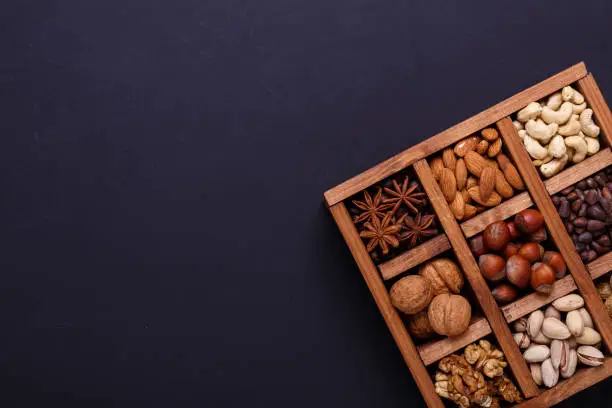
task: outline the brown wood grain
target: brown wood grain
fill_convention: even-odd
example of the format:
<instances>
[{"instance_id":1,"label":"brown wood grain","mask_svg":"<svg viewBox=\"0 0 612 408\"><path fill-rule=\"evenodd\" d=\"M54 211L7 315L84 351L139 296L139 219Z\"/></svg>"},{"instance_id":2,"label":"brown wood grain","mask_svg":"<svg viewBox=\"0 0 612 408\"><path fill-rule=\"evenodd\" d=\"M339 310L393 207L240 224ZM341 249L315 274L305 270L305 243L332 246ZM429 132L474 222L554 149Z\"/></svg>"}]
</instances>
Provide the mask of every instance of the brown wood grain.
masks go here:
<instances>
[{"instance_id":1,"label":"brown wood grain","mask_svg":"<svg viewBox=\"0 0 612 408\"><path fill-rule=\"evenodd\" d=\"M594 111L594 119L601 129L600 140L603 138L605 141L604 146L612 146L612 115L608 106L592 74L590 73L578 81L578 89L584 96L589 106Z\"/></svg>"},{"instance_id":2,"label":"brown wood grain","mask_svg":"<svg viewBox=\"0 0 612 408\"><path fill-rule=\"evenodd\" d=\"M522 108L532 101L538 100L551 93L584 77L587 73L585 64L581 62L495 105L464 121L394 156L325 192L324 197L329 207L347 198L389 176L407 167L414 162L458 141L463 138L477 131Z\"/></svg>"},{"instance_id":3,"label":"brown wood grain","mask_svg":"<svg viewBox=\"0 0 612 408\"><path fill-rule=\"evenodd\" d=\"M380 273L384 280L390 279L450 249L451 247L446 235L442 234L410 250L403 253L389 261L379 265Z\"/></svg>"},{"instance_id":4,"label":"brown wood grain","mask_svg":"<svg viewBox=\"0 0 612 408\"><path fill-rule=\"evenodd\" d=\"M485 317L480 317L474 319L466 331L456 336L448 337L421 345L417 347L421 358L425 365L430 365L458 350L474 342L491 333L490 326Z\"/></svg>"},{"instance_id":5,"label":"brown wood grain","mask_svg":"<svg viewBox=\"0 0 612 408\"><path fill-rule=\"evenodd\" d=\"M504 220L533 205L531 198L527 192L523 192L519 194L491 209L484 212L461 224L461 228L466 237L471 237L481 232L490 224L496 221Z\"/></svg>"},{"instance_id":6,"label":"brown wood grain","mask_svg":"<svg viewBox=\"0 0 612 408\"><path fill-rule=\"evenodd\" d=\"M609 252L593 261L586 266L588 270L591 275L592 279L596 279L611 271L612 271L612 252Z\"/></svg>"},{"instance_id":7,"label":"brown wood grain","mask_svg":"<svg viewBox=\"0 0 612 408\"><path fill-rule=\"evenodd\" d=\"M612 321L608 315L604 305L601 300L591 277L587 271L567 232L537 171L524 147L510 119L506 117L497 123L504 142L510 153L534 201L544 218L549 234L563 257L585 303L608 349L612 350ZM566 169L570 171L572 167Z\"/></svg>"},{"instance_id":8,"label":"brown wood grain","mask_svg":"<svg viewBox=\"0 0 612 408\"><path fill-rule=\"evenodd\" d=\"M419 388L428 407L443 408L444 404L440 398L435 392L435 388L431 378L425 366L419 357L417 350L396 310L392 304L387 290L382 280L353 223L344 203L339 203L329 208L341 232L384 319L416 383Z\"/></svg>"},{"instance_id":9,"label":"brown wood grain","mask_svg":"<svg viewBox=\"0 0 612 408\"><path fill-rule=\"evenodd\" d=\"M604 364L598 367L588 368L584 367L578 370L571 378L561 381L554 387L541 393L538 397L528 400L520 404L515 406L515 408L544 408L553 406L581 391L609 377L612 373L612 358L606 358ZM603 406L609 406L608 403Z\"/></svg>"},{"instance_id":10,"label":"brown wood grain","mask_svg":"<svg viewBox=\"0 0 612 408\"><path fill-rule=\"evenodd\" d=\"M532 378L529 370L513 338L509 328L481 273L459 226L454 217L438 185L426 160L422 159L414 163L414 169L436 213L441 224L445 231L460 265L484 314L487 318L499 345L507 359L519 386L525 396L530 397L537 395L538 389Z\"/></svg>"}]
</instances>

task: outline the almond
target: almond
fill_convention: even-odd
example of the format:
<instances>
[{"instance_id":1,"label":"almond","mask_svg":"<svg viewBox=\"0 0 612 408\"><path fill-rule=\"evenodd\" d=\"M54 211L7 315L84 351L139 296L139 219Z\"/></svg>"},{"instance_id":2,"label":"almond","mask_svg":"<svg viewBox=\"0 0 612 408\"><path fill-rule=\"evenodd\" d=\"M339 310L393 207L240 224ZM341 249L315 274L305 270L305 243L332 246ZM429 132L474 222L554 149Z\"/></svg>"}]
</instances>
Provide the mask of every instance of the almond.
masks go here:
<instances>
[{"instance_id":1,"label":"almond","mask_svg":"<svg viewBox=\"0 0 612 408\"><path fill-rule=\"evenodd\" d=\"M496 180L496 173L494 168L490 167L485 167L482 172L479 181L480 193L480 197L485 203L489 198L495 187Z\"/></svg>"},{"instance_id":2,"label":"almond","mask_svg":"<svg viewBox=\"0 0 612 408\"><path fill-rule=\"evenodd\" d=\"M450 204L451 211L452 211L454 215L457 220L461 220L464 218L465 214L465 205L463 197L463 195L459 193L456 193L454 199Z\"/></svg>"},{"instance_id":3,"label":"almond","mask_svg":"<svg viewBox=\"0 0 612 408\"><path fill-rule=\"evenodd\" d=\"M471 198L469 194L469 193L466 188L465 188L461 190L460 193L463 197L464 203L468 205L471 200Z\"/></svg>"},{"instance_id":4,"label":"almond","mask_svg":"<svg viewBox=\"0 0 612 408\"><path fill-rule=\"evenodd\" d=\"M435 179L437 182L440 178L440 177L442 169L444 169L444 165L442 159L439 157L434 157L430 162L430 166Z\"/></svg>"},{"instance_id":5,"label":"almond","mask_svg":"<svg viewBox=\"0 0 612 408\"><path fill-rule=\"evenodd\" d=\"M500 163L500 167L502 167L502 170L506 179L511 186L518 190L524 190L525 186L515 166L508 162L505 167Z\"/></svg>"},{"instance_id":6,"label":"almond","mask_svg":"<svg viewBox=\"0 0 612 408\"><path fill-rule=\"evenodd\" d=\"M452 149L450 148L445 148L442 155L442 160L446 168L451 170L454 172L456 164L456 157Z\"/></svg>"},{"instance_id":7,"label":"almond","mask_svg":"<svg viewBox=\"0 0 612 408\"><path fill-rule=\"evenodd\" d=\"M471 151L466 154L464 158L467 169L470 173L477 177L480 177L482 170L486 167L490 167L490 162L482 156L475 152Z\"/></svg>"},{"instance_id":8,"label":"almond","mask_svg":"<svg viewBox=\"0 0 612 408\"><path fill-rule=\"evenodd\" d=\"M492 158L496 156L501 152L502 146L502 138L498 138L489 146L487 154L490 158Z\"/></svg>"},{"instance_id":9,"label":"almond","mask_svg":"<svg viewBox=\"0 0 612 408\"><path fill-rule=\"evenodd\" d=\"M480 140L477 146L476 145L475 151L479 154L484 155L487 151L490 143L485 140Z\"/></svg>"},{"instance_id":10,"label":"almond","mask_svg":"<svg viewBox=\"0 0 612 408\"><path fill-rule=\"evenodd\" d=\"M501 153L496 156L496 159L502 171L504 171L507 165L511 164L511 163L507 156L502 153Z\"/></svg>"},{"instance_id":11,"label":"almond","mask_svg":"<svg viewBox=\"0 0 612 408\"><path fill-rule=\"evenodd\" d=\"M453 201L457 192L457 186L455 177L453 171L447 168L444 168L441 173L439 184L443 194L445 198L449 203Z\"/></svg>"},{"instance_id":12,"label":"almond","mask_svg":"<svg viewBox=\"0 0 612 408\"><path fill-rule=\"evenodd\" d=\"M500 170L496 169L495 176L495 189L502 197L506 199L510 198L514 195L514 191L504 176L504 175Z\"/></svg>"},{"instance_id":13,"label":"almond","mask_svg":"<svg viewBox=\"0 0 612 408\"><path fill-rule=\"evenodd\" d=\"M454 153L460 157L464 157L467 152L475 149L479 141L478 137L474 136L466 138L456 144L454 148Z\"/></svg>"},{"instance_id":14,"label":"almond","mask_svg":"<svg viewBox=\"0 0 612 408\"><path fill-rule=\"evenodd\" d=\"M468 219L474 216L477 212L477 208L474 206L469 204L465 204L464 209L464 219Z\"/></svg>"},{"instance_id":15,"label":"almond","mask_svg":"<svg viewBox=\"0 0 612 408\"><path fill-rule=\"evenodd\" d=\"M481 199L480 194L480 190L479 186L473 186L468 189L468 193L469 193L472 200L481 205L487 207L493 207L497 205L501 202L501 196L494 191L491 193L489 199L485 202ZM477 209L478 212L478 206Z\"/></svg>"},{"instance_id":16,"label":"almond","mask_svg":"<svg viewBox=\"0 0 612 408\"><path fill-rule=\"evenodd\" d=\"M466 182L466 188L469 188L473 186L478 185L478 180L476 177L469 175Z\"/></svg>"},{"instance_id":17,"label":"almond","mask_svg":"<svg viewBox=\"0 0 612 408\"><path fill-rule=\"evenodd\" d=\"M494 128L486 128L481 131L481 135L483 138L489 142L492 142L499 138L499 136L498 131Z\"/></svg>"},{"instance_id":18,"label":"almond","mask_svg":"<svg viewBox=\"0 0 612 408\"><path fill-rule=\"evenodd\" d=\"M458 190L462 190L465 186L467 181L467 170L464 159L462 158L461 158L457 160L455 171L455 174L457 185Z\"/></svg>"}]
</instances>

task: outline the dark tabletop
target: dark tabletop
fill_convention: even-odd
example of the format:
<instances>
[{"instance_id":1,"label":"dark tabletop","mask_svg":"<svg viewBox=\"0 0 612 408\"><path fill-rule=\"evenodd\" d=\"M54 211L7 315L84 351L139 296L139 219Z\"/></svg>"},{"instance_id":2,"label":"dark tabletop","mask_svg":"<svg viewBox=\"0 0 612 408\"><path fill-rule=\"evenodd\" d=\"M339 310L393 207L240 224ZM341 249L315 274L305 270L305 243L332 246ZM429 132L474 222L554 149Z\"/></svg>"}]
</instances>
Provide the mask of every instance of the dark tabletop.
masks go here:
<instances>
[{"instance_id":1,"label":"dark tabletop","mask_svg":"<svg viewBox=\"0 0 612 408\"><path fill-rule=\"evenodd\" d=\"M386 158L579 61L584 59L608 100L612 100L611 2L605 0L589 2L530 1L500 4L439 1L187 0L4 0L0 16L0 146L2 269L0 288L0 401L6 407L421 407L421 397L333 221L322 204L322 192ZM563 407L610 400L609 381L571 398Z\"/></svg>"}]
</instances>

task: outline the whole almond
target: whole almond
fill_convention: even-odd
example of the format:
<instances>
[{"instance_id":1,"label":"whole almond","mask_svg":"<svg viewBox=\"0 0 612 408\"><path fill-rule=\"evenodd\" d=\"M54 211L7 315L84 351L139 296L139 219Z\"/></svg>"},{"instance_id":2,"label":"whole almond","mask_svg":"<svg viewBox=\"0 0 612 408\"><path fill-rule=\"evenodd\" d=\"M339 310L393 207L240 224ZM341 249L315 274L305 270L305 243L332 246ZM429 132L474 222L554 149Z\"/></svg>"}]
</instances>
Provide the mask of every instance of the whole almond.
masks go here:
<instances>
[{"instance_id":1,"label":"whole almond","mask_svg":"<svg viewBox=\"0 0 612 408\"><path fill-rule=\"evenodd\" d=\"M578 309L584 306L584 299L580 295L574 294L569 294L553 301L552 305L561 312L567 312Z\"/></svg>"},{"instance_id":2,"label":"whole almond","mask_svg":"<svg viewBox=\"0 0 612 408\"><path fill-rule=\"evenodd\" d=\"M604 357L603 353L599 350L591 346L581 346L576 350L578 359L582 364L589 366L598 366L602 365L604 361Z\"/></svg>"},{"instance_id":3,"label":"whole almond","mask_svg":"<svg viewBox=\"0 0 612 408\"><path fill-rule=\"evenodd\" d=\"M558 319L561 320L561 316L560 312L551 305L549 306L548 306L544 313L544 316L547 317L553 317Z\"/></svg>"},{"instance_id":4,"label":"whole almond","mask_svg":"<svg viewBox=\"0 0 612 408\"><path fill-rule=\"evenodd\" d=\"M467 182L467 170L464 159L462 158L461 158L457 160L455 171L455 175L457 184L457 188L458 190L462 190L465 186Z\"/></svg>"},{"instance_id":5,"label":"whole almond","mask_svg":"<svg viewBox=\"0 0 612 408\"><path fill-rule=\"evenodd\" d=\"M501 163L498 161L506 179L510 185L514 188L518 190L524 190L525 187L521 177L516 168L513 164L509 163L504 167L502 167Z\"/></svg>"},{"instance_id":6,"label":"whole almond","mask_svg":"<svg viewBox=\"0 0 612 408\"><path fill-rule=\"evenodd\" d=\"M506 199L510 198L514 195L514 191L511 185L509 184L504 175L499 169L495 169L496 174L495 183L495 189L500 195L502 197Z\"/></svg>"},{"instance_id":7,"label":"whole almond","mask_svg":"<svg viewBox=\"0 0 612 408\"><path fill-rule=\"evenodd\" d=\"M475 177L471 175L467 177L466 188L469 188L478 185L478 179Z\"/></svg>"},{"instance_id":8,"label":"whole almond","mask_svg":"<svg viewBox=\"0 0 612 408\"><path fill-rule=\"evenodd\" d=\"M566 360L564 366L563 364L559 367L560 373L563 378L569 378L574 375L577 365L578 360L577 355L577 351L573 349L570 349Z\"/></svg>"},{"instance_id":9,"label":"whole almond","mask_svg":"<svg viewBox=\"0 0 612 408\"><path fill-rule=\"evenodd\" d=\"M466 188L463 188L460 192L460 193L463 197L464 203L468 204L471 200L469 193Z\"/></svg>"},{"instance_id":10,"label":"whole almond","mask_svg":"<svg viewBox=\"0 0 612 408\"><path fill-rule=\"evenodd\" d=\"M570 332L574 336L580 336L584 328L584 322L578 310L574 310L567 313L566 320L566 324Z\"/></svg>"},{"instance_id":11,"label":"whole almond","mask_svg":"<svg viewBox=\"0 0 612 408\"><path fill-rule=\"evenodd\" d=\"M501 201L501 196L494 191L490 194L489 198L486 202L481 200L480 187L478 186L473 186L468 188L468 192L472 200L481 205L487 207L493 207L498 205Z\"/></svg>"},{"instance_id":12,"label":"whole almond","mask_svg":"<svg viewBox=\"0 0 612 408\"><path fill-rule=\"evenodd\" d=\"M464 157L467 152L475 149L479 141L478 137L474 136L469 137L464 139L456 144L454 148L454 153L460 157Z\"/></svg>"},{"instance_id":13,"label":"whole almond","mask_svg":"<svg viewBox=\"0 0 612 408\"><path fill-rule=\"evenodd\" d=\"M495 183L496 175L495 169L491 167L485 167L482 172L479 180L480 196L482 202L487 202L493 191L495 187Z\"/></svg>"},{"instance_id":14,"label":"whole almond","mask_svg":"<svg viewBox=\"0 0 612 408\"><path fill-rule=\"evenodd\" d=\"M525 332L527 331L528 323L526 318L524 317L520 317L515 323L514 321L513 327L516 332Z\"/></svg>"},{"instance_id":15,"label":"whole almond","mask_svg":"<svg viewBox=\"0 0 612 408\"><path fill-rule=\"evenodd\" d=\"M535 338L540 331L545 318L543 311L537 310L530 314L527 320L527 332L531 339Z\"/></svg>"},{"instance_id":16,"label":"whole almond","mask_svg":"<svg viewBox=\"0 0 612 408\"><path fill-rule=\"evenodd\" d=\"M469 204L465 204L464 211L464 219L468 219L474 216L477 212L477 208L474 206Z\"/></svg>"},{"instance_id":17,"label":"whole almond","mask_svg":"<svg viewBox=\"0 0 612 408\"><path fill-rule=\"evenodd\" d=\"M445 150L444 148L442 155L442 159L444 166L454 172L455 171L456 161L456 157L452 149L450 148L446 148Z\"/></svg>"},{"instance_id":18,"label":"whole almond","mask_svg":"<svg viewBox=\"0 0 612 408\"><path fill-rule=\"evenodd\" d=\"M456 180L454 174L454 172L447 168L444 168L441 173L439 184L443 194L447 202L452 202L457 194L457 189Z\"/></svg>"},{"instance_id":19,"label":"whole almond","mask_svg":"<svg viewBox=\"0 0 612 408\"><path fill-rule=\"evenodd\" d=\"M494 142L491 143L488 149L487 153L488 157L493 158L498 155L501 151L502 147L502 140L501 138L497 138Z\"/></svg>"},{"instance_id":20,"label":"whole almond","mask_svg":"<svg viewBox=\"0 0 612 408\"><path fill-rule=\"evenodd\" d=\"M507 166L511 164L510 160L508 158L505 154L501 153L495 157L499 165L501 170L504 171Z\"/></svg>"},{"instance_id":21,"label":"whole almond","mask_svg":"<svg viewBox=\"0 0 612 408\"><path fill-rule=\"evenodd\" d=\"M559 369L560 366L565 364L567 360L570 348L567 342L568 341L564 341L555 339L556 340L552 340L550 347L550 357L554 368Z\"/></svg>"},{"instance_id":22,"label":"whole almond","mask_svg":"<svg viewBox=\"0 0 612 408\"><path fill-rule=\"evenodd\" d=\"M483 169L490 166L490 162L481 155L473 151L469 151L464 158L467 169L470 173L479 178Z\"/></svg>"},{"instance_id":23,"label":"whole almond","mask_svg":"<svg viewBox=\"0 0 612 408\"><path fill-rule=\"evenodd\" d=\"M463 195L459 193L457 193L454 198L450 205L451 210L457 220L461 220L464 218L465 214L465 203L463 199Z\"/></svg>"},{"instance_id":24,"label":"whole almond","mask_svg":"<svg viewBox=\"0 0 612 408\"><path fill-rule=\"evenodd\" d=\"M595 330L589 327L584 327L583 331L581 335L575 337L577 343L583 345L588 345L592 346L597 344L601 342L601 335Z\"/></svg>"},{"instance_id":25,"label":"whole almond","mask_svg":"<svg viewBox=\"0 0 612 408\"><path fill-rule=\"evenodd\" d=\"M561 340L569 338L571 334L567 326L561 321L555 318L550 317L544 319L541 330L543 334L547 337L551 339L559 339Z\"/></svg>"},{"instance_id":26,"label":"whole almond","mask_svg":"<svg viewBox=\"0 0 612 408\"><path fill-rule=\"evenodd\" d=\"M441 173L444 168L444 165L441 157L434 157L430 162L430 166L435 180L437 181L440 179Z\"/></svg>"},{"instance_id":27,"label":"whole almond","mask_svg":"<svg viewBox=\"0 0 612 408\"><path fill-rule=\"evenodd\" d=\"M541 365L536 363L532 363L531 365L530 363L530 369L532 377L535 383L539 386L543 384L542 378Z\"/></svg>"},{"instance_id":28,"label":"whole almond","mask_svg":"<svg viewBox=\"0 0 612 408\"><path fill-rule=\"evenodd\" d=\"M530 340L527 334L523 332L521 333L514 333L513 337L517 345L520 349L524 349L530 346Z\"/></svg>"},{"instance_id":29,"label":"whole almond","mask_svg":"<svg viewBox=\"0 0 612 408\"><path fill-rule=\"evenodd\" d=\"M544 345L532 345L526 349L523 354L524 359L529 363L536 363L541 362L549 358L550 354L550 350L548 346Z\"/></svg>"},{"instance_id":30,"label":"whole almond","mask_svg":"<svg viewBox=\"0 0 612 408\"><path fill-rule=\"evenodd\" d=\"M594 328L593 322L591 317L587 310L585 308L581 308L577 310L581 317L582 318L584 327L587 327Z\"/></svg>"},{"instance_id":31,"label":"whole almond","mask_svg":"<svg viewBox=\"0 0 612 408\"><path fill-rule=\"evenodd\" d=\"M485 140L480 140L475 149L476 152L481 155L485 155L487 153L489 145L489 142Z\"/></svg>"},{"instance_id":32,"label":"whole almond","mask_svg":"<svg viewBox=\"0 0 612 408\"><path fill-rule=\"evenodd\" d=\"M548 360L543 361L541 367L542 374L542 378L543 382L546 387L551 388L557 384L559 376L559 370L555 369L550 359L546 359Z\"/></svg>"},{"instance_id":33,"label":"whole almond","mask_svg":"<svg viewBox=\"0 0 612 408\"><path fill-rule=\"evenodd\" d=\"M492 128L486 128L481 131L481 136L486 140L489 142L492 142L498 139L499 135L498 131L496 129Z\"/></svg>"}]
</instances>

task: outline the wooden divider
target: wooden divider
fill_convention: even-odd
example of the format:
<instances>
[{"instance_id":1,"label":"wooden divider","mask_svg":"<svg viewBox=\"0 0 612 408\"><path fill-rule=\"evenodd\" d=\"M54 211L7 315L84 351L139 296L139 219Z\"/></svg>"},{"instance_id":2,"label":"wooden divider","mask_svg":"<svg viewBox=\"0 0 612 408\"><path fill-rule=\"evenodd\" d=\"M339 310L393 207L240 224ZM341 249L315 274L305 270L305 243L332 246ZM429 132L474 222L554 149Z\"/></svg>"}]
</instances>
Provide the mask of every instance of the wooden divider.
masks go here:
<instances>
[{"instance_id":1,"label":"wooden divider","mask_svg":"<svg viewBox=\"0 0 612 408\"><path fill-rule=\"evenodd\" d=\"M404 359L428 406L429 407L443 408L444 404L440 398L435 392L435 388L431 378L426 368L417 354L417 350L398 313L392 304L387 290L353 223L344 203L339 203L329 208L343 236L384 319L391 332Z\"/></svg>"},{"instance_id":2,"label":"wooden divider","mask_svg":"<svg viewBox=\"0 0 612 408\"><path fill-rule=\"evenodd\" d=\"M612 322L601 300L591 277L587 271L567 232L563 223L540 177L522 143L510 119L506 117L497 123L504 142L510 153L534 201L544 218L549 233L564 259L585 302L586 306L597 325L604 342L609 350L612 350Z\"/></svg>"},{"instance_id":3,"label":"wooden divider","mask_svg":"<svg viewBox=\"0 0 612 408\"><path fill-rule=\"evenodd\" d=\"M524 359L513 338L509 328L480 271L460 228L453 215L438 185L426 160L422 159L414 163L414 169L437 215L440 222L446 233L455 254L481 308L487 318L501 348L507 359L519 386L526 397L532 397L538 394L538 388L534 382Z\"/></svg>"},{"instance_id":4,"label":"wooden divider","mask_svg":"<svg viewBox=\"0 0 612 408\"><path fill-rule=\"evenodd\" d=\"M612 271L612 252L610 252L598 258L592 262L587 265L587 267L593 279L596 279L611 271Z\"/></svg>"},{"instance_id":5,"label":"wooden divider","mask_svg":"<svg viewBox=\"0 0 612 408\"><path fill-rule=\"evenodd\" d=\"M450 242L444 233L410 250L403 253L389 261L379 265L380 273L384 280L388 280L446 251L451 249Z\"/></svg>"},{"instance_id":6,"label":"wooden divider","mask_svg":"<svg viewBox=\"0 0 612 408\"><path fill-rule=\"evenodd\" d=\"M608 106L592 74L590 73L578 81L577 85L579 90L585 98L589 106L594 111L594 117L601 129L600 139L604 138L606 146L612 146L612 115Z\"/></svg>"}]
</instances>

